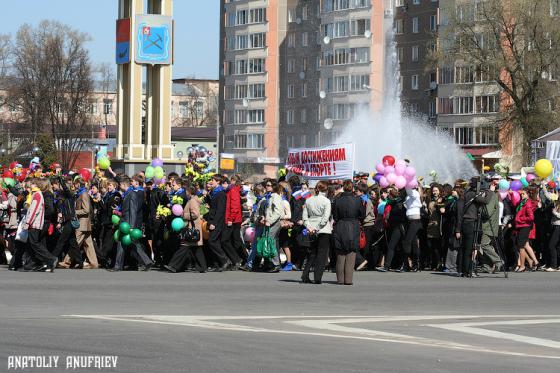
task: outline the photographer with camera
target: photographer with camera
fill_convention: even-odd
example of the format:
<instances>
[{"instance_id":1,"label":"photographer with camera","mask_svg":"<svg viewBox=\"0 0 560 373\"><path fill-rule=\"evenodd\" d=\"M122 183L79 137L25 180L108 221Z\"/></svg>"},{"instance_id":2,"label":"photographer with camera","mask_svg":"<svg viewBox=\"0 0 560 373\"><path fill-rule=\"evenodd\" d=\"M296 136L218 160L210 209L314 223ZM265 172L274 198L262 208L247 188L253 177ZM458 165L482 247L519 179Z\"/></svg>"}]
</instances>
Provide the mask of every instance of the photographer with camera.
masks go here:
<instances>
[{"instance_id":1,"label":"photographer with camera","mask_svg":"<svg viewBox=\"0 0 560 373\"><path fill-rule=\"evenodd\" d=\"M473 277L476 254L475 248L480 245L491 256L490 260L495 264L501 262L490 253L494 252L492 246L492 242L496 242L495 238L498 231L498 202L494 191L489 189L492 187L485 180L481 182L480 177L472 177L469 188L465 193L464 198L457 201L457 216L455 228L456 239L462 239L462 244L459 250L457 262L457 270L460 277ZM487 214L482 212L486 209Z\"/></svg>"}]
</instances>

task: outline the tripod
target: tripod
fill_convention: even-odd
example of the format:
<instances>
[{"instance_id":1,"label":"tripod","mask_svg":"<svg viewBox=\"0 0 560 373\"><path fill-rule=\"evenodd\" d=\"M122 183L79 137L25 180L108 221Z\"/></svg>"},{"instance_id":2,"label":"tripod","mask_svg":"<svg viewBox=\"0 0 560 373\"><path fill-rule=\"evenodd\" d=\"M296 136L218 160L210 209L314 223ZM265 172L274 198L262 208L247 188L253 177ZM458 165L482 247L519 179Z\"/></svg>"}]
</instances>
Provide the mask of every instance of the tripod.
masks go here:
<instances>
[{"instance_id":1,"label":"tripod","mask_svg":"<svg viewBox=\"0 0 560 373\"><path fill-rule=\"evenodd\" d=\"M486 216L490 217L485 203L477 207L477 216L474 234L472 253L472 257L470 269L469 273L473 276L476 263L476 254L481 247L483 231L482 230L482 216L483 212ZM494 231L494 227L490 223L490 228L492 235L493 239L490 243L494 242L496 250L501 262L503 269L505 278L508 278L508 268L501 243L498 237Z\"/></svg>"}]
</instances>

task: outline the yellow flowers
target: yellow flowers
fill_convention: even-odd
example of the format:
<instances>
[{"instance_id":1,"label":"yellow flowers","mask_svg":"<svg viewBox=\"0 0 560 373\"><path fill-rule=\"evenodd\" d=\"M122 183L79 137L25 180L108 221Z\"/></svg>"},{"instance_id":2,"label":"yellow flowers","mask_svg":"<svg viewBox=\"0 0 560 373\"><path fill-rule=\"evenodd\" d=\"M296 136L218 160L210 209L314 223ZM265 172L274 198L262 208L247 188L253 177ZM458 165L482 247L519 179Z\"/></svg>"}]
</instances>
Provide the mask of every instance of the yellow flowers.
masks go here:
<instances>
[{"instance_id":1,"label":"yellow flowers","mask_svg":"<svg viewBox=\"0 0 560 373\"><path fill-rule=\"evenodd\" d=\"M166 217L170 216L172 212L171 211L169 208L161 205L158 205L157 209L156 210L156 217Z\"/></svg>"}]
</instances>

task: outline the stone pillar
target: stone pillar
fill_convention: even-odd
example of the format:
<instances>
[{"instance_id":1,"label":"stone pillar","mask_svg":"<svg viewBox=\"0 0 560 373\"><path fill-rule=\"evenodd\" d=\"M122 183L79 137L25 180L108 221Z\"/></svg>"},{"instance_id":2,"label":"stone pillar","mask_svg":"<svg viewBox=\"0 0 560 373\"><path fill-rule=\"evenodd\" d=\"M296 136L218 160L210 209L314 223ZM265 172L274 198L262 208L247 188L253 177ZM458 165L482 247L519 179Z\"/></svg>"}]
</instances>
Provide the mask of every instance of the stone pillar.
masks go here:
<instances>
[{"instance_id":1,"label":"stone pillar","mask_svg":"<svg viewBox=\"0 0 560 373\"><path fill-rule=\"evenodd\" d=\"M142 66L134 62L134 58L136 43L131 39L130 46L131 63L118 65L117 78L118 83L117 88L117 126L118 124L116 157L120 160L143 161L146 157L144 146L142 143ZM119 0L119 4L118 15L120 19L126 18L130 18L132 36L136 27L135 22L135 14L143 14L143 0Z\"/></svg>"},{"instance_id":2,"label":"stone pillar","mask_svg":"<svg viewBox=\"0 0 560 373\"><path fill-rule=\"evenodd\" d=\"M146 152L147 158L153 158L157 157L167 161L175 159L171 142L171 106L172 84L172 65L147 65L146 102L147 100L146 125ZM173 0L148 0L148 6L147 13L168 16L173 16Z\"/></svg>"}]
</instances>

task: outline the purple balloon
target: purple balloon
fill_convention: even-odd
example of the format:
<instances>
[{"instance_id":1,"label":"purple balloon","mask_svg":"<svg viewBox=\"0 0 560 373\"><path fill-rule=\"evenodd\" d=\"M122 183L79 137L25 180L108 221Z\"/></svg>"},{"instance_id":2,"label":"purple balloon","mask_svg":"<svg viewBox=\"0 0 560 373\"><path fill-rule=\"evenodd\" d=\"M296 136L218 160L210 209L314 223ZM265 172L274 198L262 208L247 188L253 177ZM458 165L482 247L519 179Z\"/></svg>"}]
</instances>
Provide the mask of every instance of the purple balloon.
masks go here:
<instances>
[{"instance_id":1,"label":"purple balloon","mask_svg":"<svg viewBox=\"0 0 560 373\"><path fill-rule=\"evenodd\" d=\"M408 181L408 182L406 186L406 188L411 189L417 188L418 187L418 183L416 179L415 179Z\"/></svg>"},{"instance_id":2,"label":"purple balloon","mask_svg":"<svg viewBox=\"0 0 560 373\"><path fill-rule=\"evenodd\" d=\"M244 234L244 241L247 242L253 242L255 234L255 230L253 227L249 227L245 229Z\"/></svg>"},{"instance_id":3,"label":"purple balloon","mask_svg":"<svg viewBox=\"0 0 560 373\"><path fill-rule=\"evenodd\" d=\"M415 167L409 166L407 168L406 166L405 172L404 174L407 179L410 180L415 177L416 173Z\"/></svg>"},{"instance_id":4,"label":"purple balloon","mask_svg":"<svg viewBox=\"0 0 560 373\"><path fill-rule=\"evenodd\" d=\"M379 183L380 180L383 175L382 173L377 173L374 177L373 179L377 182Z\"/></svg>"},{"instance_id":5,"label":"purple balloon","mask_svg":"<svg viewBox=\"0 0 560 373\"><path fill-rule=\"evenodd\" d=\"M513 180L510 185L510 189L513 191L519 191L523 186L521 181L519 180Z\"/></svg>"},{"instance_id":6,"label":"purple balloon","mask_svg":"<svg viewBox=\"0 0 560 373\"><path fill-rule=\"evenodd\" d=\"M382 176L379 181L379 185L383 188L385 188L389 186L390 185L385 176Z\"/></svg>"},{"instance_id":7,"label":"purple balloon","mask_svg":"<svg viewBox=\"0 0 560 373\"><path fill-rule=\"evenodd\" d=\"M395 172L395 168L392 166L385 166L384 171L384 175L386 176Z\"/></svg>"},{"instance_id":8,"label":"purple balloon","mask_svg":"<svg viewBox=\"0 0 560 373\"><path fill-rule=\"evenodd\" d=\"M162 160L159 158L154 158L151 163L152 167L163 167L163 160Z\"/></svg>"},{"instance_id":9,"label":"purple balloon","mask_svg":"<svg viewBox=\"0 0 560 373\"><path fill-rule=\"evenodd\" d=\"M401 189L403 188L407 185L407 181L405 177L401 175L402 176L397 176L397 178L395 182L395 185L397 189Z\"/></svg>"},{"instance_id":10,"label":"purple balloon","mask_svg":"<svg viewBox=\"0 0 560 373\"><path fill-rule=\"evenodd\" d=\"M162 183L162 179L157 178L153 178L153 183L156 185L158 185Z\"/></svg>"},{"instance_id":11,"label":"purple balloon","mask_svg":"<svg viewBox=\"0 0 560 373\"><path fill-rule=\"evenodd\" d=\"M385 167L382 163L378 163L375 168L377 172L383 174L385 169Z\"/></svg>"},{"instance_id":12,"label":"purple balloon","mask_svg":"<svg viewBox=\"0 0 560 373\"><path fill-rule=\"evenodd\" d=\"M393 184L395 183L397 179L397 175L395 173L391 173L385 176L389 184Z\"/></svg>"},{"instance_id":13,"label":"purple balloon","mask_svg":"<svg viewBox=\"0 0 560 373\"><path fill-rule=\"evenodd\" d=\"M176 204L172 206L172 211L175 216L182 216L183 212L183 208L180 204Z\"/></svg>"}]
</instances>

